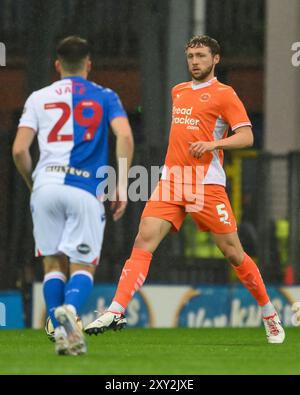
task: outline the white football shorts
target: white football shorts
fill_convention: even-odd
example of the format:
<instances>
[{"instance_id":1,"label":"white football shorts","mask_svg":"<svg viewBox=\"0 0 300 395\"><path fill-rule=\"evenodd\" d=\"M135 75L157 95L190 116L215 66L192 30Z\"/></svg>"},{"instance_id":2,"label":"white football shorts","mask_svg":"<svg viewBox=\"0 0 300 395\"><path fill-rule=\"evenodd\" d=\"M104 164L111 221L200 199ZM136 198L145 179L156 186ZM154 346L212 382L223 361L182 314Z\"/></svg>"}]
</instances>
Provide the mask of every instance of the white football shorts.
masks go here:
<instances>
[{"instance_id":1,"label":"white football shorts","mask_svg":"<svg viewBox=\"0 0 300 395\"><path fill-rule=\"evenodd\" d=\"M33 191L30 202L33 221L33 230L36 247L36 256L47 256L63 253L68 256L71 262L97 265L99 260L102 244L106 220L105 219L105 211L103 203L99 202L93 195L86 191L78 188L67 185L48 184Z\"/></svg>"}]
</instances>

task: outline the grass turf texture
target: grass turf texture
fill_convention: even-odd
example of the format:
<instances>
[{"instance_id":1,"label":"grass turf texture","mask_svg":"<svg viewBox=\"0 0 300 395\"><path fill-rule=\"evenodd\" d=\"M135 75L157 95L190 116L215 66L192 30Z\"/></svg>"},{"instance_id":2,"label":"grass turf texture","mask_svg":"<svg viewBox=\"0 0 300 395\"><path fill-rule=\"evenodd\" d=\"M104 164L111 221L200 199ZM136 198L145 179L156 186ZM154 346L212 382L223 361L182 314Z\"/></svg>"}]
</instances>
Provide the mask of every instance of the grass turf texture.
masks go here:
<instances>
[{"instance_id":1,"label":"grass turf texture","mask_svg":"<svg viewBox=\"0 0 300 395\"><path fill-rule=\"evenodd\" d=\"M83 356L57 356L54 352L54 344L48 340L43 330L0 330L0 374L120 374L127 375L144 374L148 375L163 374L180 374L184 375L197 374L300 374L299 343L299 328L290 328L286 329L287 336L284 344L267 344L263 328L229 328L191 329L181 328L179 329L126 329L120 332L108 332L102 335L87 337L88 347L88 354Z\"/></svg>"}]
</instances>

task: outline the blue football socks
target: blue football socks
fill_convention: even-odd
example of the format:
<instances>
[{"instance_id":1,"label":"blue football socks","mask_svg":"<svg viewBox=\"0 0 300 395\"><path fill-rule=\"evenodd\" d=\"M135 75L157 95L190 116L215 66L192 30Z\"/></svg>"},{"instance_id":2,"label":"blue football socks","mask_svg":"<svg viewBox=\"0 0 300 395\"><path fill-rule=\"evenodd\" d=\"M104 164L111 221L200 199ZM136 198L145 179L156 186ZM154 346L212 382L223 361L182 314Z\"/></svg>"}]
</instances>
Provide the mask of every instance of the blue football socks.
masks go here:
<instances>
[{"instance_id":1,"label":"blue football socks","mask_svg":"<svg viewBox=\"0 0 300 395\"><path fill-rule=\"evenodd\" d=\"M66 279L65 275L61 272L57 271L47 273L44 277L43 288L44 297L48 314L50 316L54 329L60 325L56 319L55 320L54 312L57 307L64 304L65 290L65 283Z\"/></svg>"},{"instance_id":2,"label":"blue football socks","mask_svg":"<svg viewBox=\"0 0 300 395\"><path fill-rule=\"evenodd\" d=\"M84 270L80 270L73 273L70 278L65 287L65 295L64 304L74 306L77 314L79 314L82 307L87 300L89 296L93 286L93 276L88 272Z\"/></svg>"}]
</instances>

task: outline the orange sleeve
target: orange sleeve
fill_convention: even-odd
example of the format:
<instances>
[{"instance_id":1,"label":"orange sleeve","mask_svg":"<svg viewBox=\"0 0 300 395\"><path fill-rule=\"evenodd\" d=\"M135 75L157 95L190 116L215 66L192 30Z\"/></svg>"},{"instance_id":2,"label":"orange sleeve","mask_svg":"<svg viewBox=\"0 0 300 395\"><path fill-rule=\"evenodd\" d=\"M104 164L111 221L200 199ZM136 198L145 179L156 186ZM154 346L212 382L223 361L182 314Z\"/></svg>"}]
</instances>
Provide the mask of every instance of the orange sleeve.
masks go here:
<instances>
[{"instance_id":1,"label":"orange sleeve","mask_svg":"<svg viewBox=\"0 0 300 395\"><path fill-rule=\"evenodd\" d=\"M252 126L251 121L250 121L245 108L243 104L239 98L234 90L231 88L225 93L224 91L222 100L221 113L222 117L230 126L232 131L240 127L247 126Z\"/></svg>"}]
</instances>

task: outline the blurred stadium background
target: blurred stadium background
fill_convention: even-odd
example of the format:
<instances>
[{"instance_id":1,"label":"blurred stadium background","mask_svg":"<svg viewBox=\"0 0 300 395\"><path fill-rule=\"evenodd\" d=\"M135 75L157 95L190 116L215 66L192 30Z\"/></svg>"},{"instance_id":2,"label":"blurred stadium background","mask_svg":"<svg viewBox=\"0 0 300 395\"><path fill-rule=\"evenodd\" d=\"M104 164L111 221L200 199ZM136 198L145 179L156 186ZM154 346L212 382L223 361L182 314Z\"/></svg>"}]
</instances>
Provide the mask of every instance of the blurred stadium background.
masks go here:
<instances>
[{"instance_id":1,"label":"blurred stadium background","mask_svg":"<svg viewBox=\"0 0 300 395\"><path fill-rule=\"evenodd\" d=\"M23 298L26 325L31 326L32 300L32 284L42 280L42 262L34 256L32 225L29 208L29 194L12 161L11 148L24 102L29 93L46 85L57 78L53 66L55 47L58 40L66 35L77 34L89 39L93 47L93 70L89 79L116 90L119 94L129 115L135 138L136 148L134 164L161 165L165 155L168 138L170 116L170 86L188 79L183 49L186 42L193 34L207 33L219 41L222 49L222 61L217 70L218 79L233 86L245 104L253 124L255 143L253 149L226 153L226 170L228 177L228 190L238 222L241 239L248 254L255 258L267 283L276 286L298 285L300 280L299 241L300 203L300 110L300 68L292 65L292 44L300 40L300 2L296 0L163 0L53 0L49 3L41 0L0 0L0 39L6 46L6 67L0 67L0 164L1 184L0 217L0 291L20 291ZM148 284L189 285L197 284L216 285L230 285L236 282L229 267L207 234L197 232L192 222L187 219L180 233L167 237L154 257L148 280ZM109 215L100 265L96 274L96 283L117 283L124 260L129 256L144 202L132 202L121 222L113 223ZM111 144L111 160L114 160L113 138ZM37 146L32 152L37 159Z\"/></svg>"}]
</instances>

